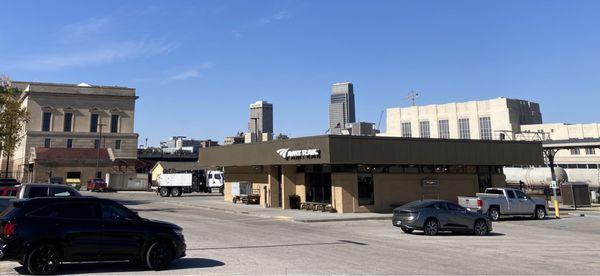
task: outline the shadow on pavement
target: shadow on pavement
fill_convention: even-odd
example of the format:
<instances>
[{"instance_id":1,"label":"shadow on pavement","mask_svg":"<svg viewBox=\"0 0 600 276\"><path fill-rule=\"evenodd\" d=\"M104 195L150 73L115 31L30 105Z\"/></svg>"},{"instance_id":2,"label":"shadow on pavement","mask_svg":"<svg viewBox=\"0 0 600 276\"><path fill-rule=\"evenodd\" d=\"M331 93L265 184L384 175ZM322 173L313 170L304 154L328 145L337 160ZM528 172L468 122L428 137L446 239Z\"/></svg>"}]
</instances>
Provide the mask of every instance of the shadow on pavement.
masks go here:
<instances>
[{"instance_id":1,"label":"shadow on pavement","mask_svg":"<svg viewBox=\"0 0 600 276\"><path fill-rule=\"evenodd\" d=\"M61 275L84 274L107 273L116 273L141 272L148 272L148 274L155 272L144 267L138 264L133 264L125 261L123 262L111 262L89 263L74 263L62 264L58 269L56 274ZM161 272L166 274L173 270L185 269L218 267L226 264L223 262L211 259L197 258L184 258L173 261L167 270ZM20 274L28 274L26 268L22 267L17 267L13 270Z\"/></svg>"},{"instance_id":2,"label":"shadow on pavement","mask_svg":"<svg viewBox=\"0 0 600 276\"><path fill-rule=\"evenodd\" d=\"M308 246L331 245L346 245L350 244L355 245L359 245L363 246L369 244L354 241L344 240L339 240L335 242L308 243L283 244L269 245L260 245L242 246L220 247L193 248L187 248L186 251L190 251L213 250L218 250L239 249L265 248L284 247L289 247Z\"/></svg>"},{"instance_id":3,"label":"shadow on pavement","mask_svg":"<svg viewBox=\"0 0 600 276\"><path fill-rule=\"evenodd\" d=\"M464 236L483 237L503 236L505 236L505 234L496 232L491 232L489 233L485 236L478 236L471 233L465 232L455 232L457 233L451 232L440 232L436 235L439 236ZM423 233L425 232L418 231L420 232L415 232L410 235L425 236L427 236Z\"/></svg>"}]
</instances>

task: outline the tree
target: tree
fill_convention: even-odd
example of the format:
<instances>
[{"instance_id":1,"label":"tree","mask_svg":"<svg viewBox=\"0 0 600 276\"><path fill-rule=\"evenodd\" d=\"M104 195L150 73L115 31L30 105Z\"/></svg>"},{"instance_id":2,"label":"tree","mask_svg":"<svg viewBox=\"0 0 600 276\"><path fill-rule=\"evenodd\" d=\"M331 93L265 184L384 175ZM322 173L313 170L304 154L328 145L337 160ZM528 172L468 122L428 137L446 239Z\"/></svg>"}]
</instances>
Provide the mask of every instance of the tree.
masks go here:
<instances>
[{"instance_id":1,"label":"tree","mask_svg":"<svg viewBox=\"0 0 600 276\"><path fill-rule=\"evenodd\" d=\"M21 91L15 87L12 86L9 78L5 76L0 76L0 141L1 149L4 153L6 157L5 177L8 177L9 165L9 161L12 156L24 137L24 124L29 121L30 117L25 107L22 106L22 102L19 98Z\"/></svg>"}]
</instances>

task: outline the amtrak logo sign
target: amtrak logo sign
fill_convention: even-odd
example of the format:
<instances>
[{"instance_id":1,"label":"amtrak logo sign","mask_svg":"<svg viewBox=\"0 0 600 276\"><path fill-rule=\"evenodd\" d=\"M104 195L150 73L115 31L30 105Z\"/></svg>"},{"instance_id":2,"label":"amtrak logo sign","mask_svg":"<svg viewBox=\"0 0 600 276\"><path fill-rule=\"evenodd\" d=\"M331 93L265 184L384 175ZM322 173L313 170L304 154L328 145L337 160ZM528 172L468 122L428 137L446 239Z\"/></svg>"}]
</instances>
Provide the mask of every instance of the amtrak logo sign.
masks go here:
<instances>
[{"instance_id":1,"label":"amtrak logo sign","mask_svg":"<svg viewBox=\"0 0 600 276\"><path fill-rule=\"evenodd\" d=\"M319 149L315 149L295 150L291 150L288 148L281 148L283 149L278 149L277 152L279 155L287 160L307 159L320 158L321 153Z\"/></svg>"}]
</instances>

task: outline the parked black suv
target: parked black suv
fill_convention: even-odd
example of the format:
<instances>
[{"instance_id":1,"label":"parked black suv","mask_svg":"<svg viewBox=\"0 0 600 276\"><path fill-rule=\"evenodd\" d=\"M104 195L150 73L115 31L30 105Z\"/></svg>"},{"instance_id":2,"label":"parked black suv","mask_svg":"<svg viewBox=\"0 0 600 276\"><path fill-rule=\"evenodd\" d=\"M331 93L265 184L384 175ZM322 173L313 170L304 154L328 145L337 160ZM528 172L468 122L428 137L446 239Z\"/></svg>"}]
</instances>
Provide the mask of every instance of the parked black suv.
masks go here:
<instances>
[{"instance_id":1,"label":"parked black suv","mask_svg":"<svg viewBox=\"0 0 600 276\"><path fill-rule=\"evenodd\" d=\"M0 258L18 261L32 274L52 274L61 262L101 261L128 260L145 264L149 269L160 270L165 269L172 260L185 256L186 247L181 227L173 224L140 218L137 214L120 204L111 200L91 197L74 197L66 198L55 197L51 198L37 198L12 202L0 215Z\"/></svg>"}]
</instances>

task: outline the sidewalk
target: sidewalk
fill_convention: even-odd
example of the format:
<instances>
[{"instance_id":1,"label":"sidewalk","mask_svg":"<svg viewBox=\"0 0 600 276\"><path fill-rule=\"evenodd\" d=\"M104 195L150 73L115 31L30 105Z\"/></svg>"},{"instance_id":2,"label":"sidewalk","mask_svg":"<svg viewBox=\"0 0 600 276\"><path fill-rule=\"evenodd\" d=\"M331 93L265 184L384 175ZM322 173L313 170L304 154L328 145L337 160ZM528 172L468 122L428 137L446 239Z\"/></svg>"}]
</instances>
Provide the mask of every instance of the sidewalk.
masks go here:
<instances>
[{"instance_id":1,"label":"sidewalk","mask_svg":"<svg viewBox=\"0 0 600 276\"><path fill-rule=\"evenodd\" d=\"M592 204L592 206L584 207L580 207L574 208L573 206L565 205L560 204L559 207L560 214L566 214L576 216L587 215L600 216L600 205L598 204ZM553 207L550 202L549 206L548 211L549 209L549 215L553 215L554 213L554 207Z\"/></svg>"},{"instance_id":2,"label":"sidewalk","mask_svg":"<svg viewBox=\"0 0 600 276\"><path fill-rule=\"evenodd\" d=\"M247 205L239 203L237 204L220 200L204 200L195 202L185 201L166 201L162 203L172 204L182 206L199 208L244 215L248 215L257 217L278 219L309 223L318 222L346 221L367 220L391 220L393 214L389 213L330 213L318 211L297 210L276 208L264 208L258 205Z\"/></svg>"}]
</instances>

